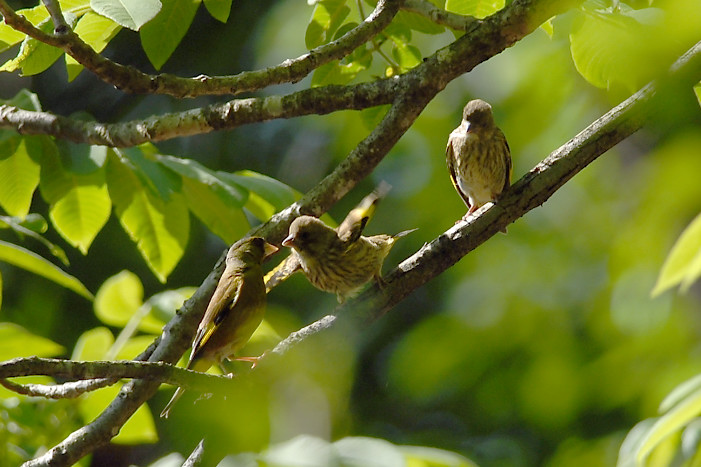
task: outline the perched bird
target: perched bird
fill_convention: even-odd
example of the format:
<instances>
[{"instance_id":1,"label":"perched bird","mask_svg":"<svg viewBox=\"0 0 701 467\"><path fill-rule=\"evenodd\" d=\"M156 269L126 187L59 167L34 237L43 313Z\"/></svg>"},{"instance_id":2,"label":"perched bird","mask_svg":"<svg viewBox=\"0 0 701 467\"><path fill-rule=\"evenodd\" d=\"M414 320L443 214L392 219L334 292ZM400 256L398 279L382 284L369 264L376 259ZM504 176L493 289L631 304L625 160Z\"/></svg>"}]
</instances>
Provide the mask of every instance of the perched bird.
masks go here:
<instances>
[{"instance_id":1,"label":"perched bird","mask_svg":"<svg viewBox=\"0 0 701 467\"><path fill-rule=\"evenodd\" d=\"M452 183L469 209L463 217L465 219L484 204L497 201L499 195L511 185L512 166L509 146L503 133L494 122L491 105L479 98L468 102L464 108L462 122L449 136L446 151L446 160Z\"/></svg>"},{"instance_id":2,"label":"perched bird","mask_svg":"<svg viewBox=\"0 0 701 467\"><path fill-rule=\"evenodd\" d=\"M232 247L227 254L225 270L220 279L197 330L187 368L196 371L205 371L213 365L231 357L246 344L263 319L266 302L266 294L261 265L264 259L279 249L259 237L251 237ZM172 407L185 391L179 387L159 416L167 418ZM256 363L256 357L240 357L235 359Z\"/></svg>"},{"instance_id":3,"label":"perched bird","mask_svg":"<svg viewBox=\"0 0 701 467\"><path fill-rule=\"evenodd\" d=\"M281 245L292 248L298 254L302 269L310 282L319 289L336 294L340 303L351 296L363 285L373 278L380 284L384 284L381 278L381 269L383 262L397 239L413 231L409 230L395 235L375 235L370 237L349 235L343 240L338 232L313 216L300 216L291 223L289 233ZM350 228L347 232L355 231Z\"/></svg>"},{"instance_id":4,"label":"perched bird","mask_svg":"<svg viewBox=\"0 0 701 467\"><path fill-rule=\"evenodd\" d=\"M340 225L335 229L339 238L345 242L353 242L362 235L363 230L374 214L376 208L380 200L384 198L392 187L387 182L381 182L373 191L362 199L355 208L350 211ZM300 257L293 249L290 255L269 272L265 277L266 289L268 292L276 286L298 271L302 270Z\"/></svg>"}]
</instances>

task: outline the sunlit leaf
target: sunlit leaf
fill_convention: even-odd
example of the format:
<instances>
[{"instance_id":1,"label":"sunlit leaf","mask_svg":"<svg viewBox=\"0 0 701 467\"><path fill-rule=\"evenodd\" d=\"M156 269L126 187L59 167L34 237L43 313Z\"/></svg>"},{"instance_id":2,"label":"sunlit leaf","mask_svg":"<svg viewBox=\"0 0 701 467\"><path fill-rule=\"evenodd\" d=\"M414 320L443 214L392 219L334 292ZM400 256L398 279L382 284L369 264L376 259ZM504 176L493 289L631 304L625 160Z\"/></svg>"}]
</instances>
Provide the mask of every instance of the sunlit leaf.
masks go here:
<instances>
[{"instance_id":1,"label":"sunlit leaf","mask_svg":"<svg viewBox=\"0 0 701 467\"><path fill-rule=\"evenodd\" d=\"M398 447L384 440L366 437L347 437L332 443L337 452L342 465L362 465L395 466L404 465L404 457Z\"/></svg>"},{"instance_id":2,"label":"sunlit leaf","mask_svg":"<svg viewBox=\"0 0 701 467\"><path fill-rule=\"evenodd\" d=\"M77 340L72 353L71 359L79 361L93 361L104 360L108 352L114 341L114 337L111 331L105 327L97 327L85 331Z\"/></svg>"},{"instance_id":3,"label":"sunlit leaf","mask_svg":"<svg viewBox=\"0 0 701 467\"><path fill-rule=\"evenodd\" d=\"M416 47L406 44L397 44L392 50L393 56L403 71L406 71L418 65L422 62L422 57L420 51Z\"/></svg>"},{"instance_id":4,"label":"sunlit leaf","mask_svg":"<svg viewBox=\"0 0 701 467\"><path fill-rule=\"evenodd\" d=\"M138 249L157 278L163 282L182 257L189 234L189 215L182 195L172 193L168 203L156 197L142 185L139 178L114 158L110 158L107 168L108 189L120 222L129 235L137 244Z\"/></svg>"},{"instance_id":5,"label":"sunlit leaf","mask_svg":"<svg viewBox=\"0 0 701 467\"><path fill-rule=\"evenodd\" d=\"M112 20L122 26L137 31L145 24L157 15L161 9L161 4L160 0L91 0L90 4L92 9L99 14Z\"/></svg>"},{"instance_id":6,"label":"sunlit leaf","mask_svg":"<svg viewBox=\"0 0 701 467\"><path fill-rule=\"evenodd\" d=\"M350 10L345 4L347 0L323 0L316 3L309 23L305 35L305 43L308 49L312 49L325 43L329 42L350 12Z\"/></svg>"},{"instance_id":7,"label":"sunlit leaf","mask_svg":"<svg viewBox=\"0 0 701 467\"><path fill-rule=\"evenodd\" d=\"M426 467L477 467L477 464L466 458L456 453L436 448L420 446L398 446L399 450L405 455L407 466Z\"/></svg>"},{"instance_id":8,"label":"sunlit leaf","mask_svg":"<svg viewBox=\"0 0 701 467\"><path fill-rule=\"evenodd\" d=\"M30 214L23 221L19 218L4 216L0 216L0 228L8 227L15 231L20 237L27 236L41 243L56 257L65 265L69 265L69 261L63 249L48 240L38 233L46 231L48 225L46 221L41 215L35 214Z\"/></svg>"},{"instance_id":9,"label":"sunlit leaf","mask_svg":"<svg viewBox=\"0 0 701 467\"><path fill-rule=\"evenodd\" d=\"M0 68L0 71L6 71L10 72L20 70L23 76L30 76L38 74L49 68L64 52L62 49L48 45L30 37L26 37L23 41L19 53L16 58L7 62ZM47 19L39 25L39 29L46 33L53 33L53 23ZM70 13L64 13L64 17L69 25L74 24L77 19L76 16Z\"/></svg>"},{"instance_id":10,"label":"sunlit leaf","mask_svg":"<svg viewBox=\"0 0 701 467\"><path fill-rule=\"evenodd\" d=\"M666 259L652 293L654 297L673 287L679 285L682 291L686 291L701 275L701 214L699 214L684 230L677 241Z\"/></svg>"},{"instance_id":11,"label":"sunlit leaf","mask_svg":"<svg viewBox=\"0 0 701 467\"><path fill-rule=\"evenodd\" d=\"M613 11L597 8L601 2L591 0L586 3L580 16L570 35L571 53L577 71L589 82L595 86L608 89L621 87L632 93L650 79L658 69L661 58L661 45L657 44L658 37L657 20L661 15L660 10L655 8L635 10L621 4L621 8Z\"/></svg>"},{"instance_id":12,"label":"sunlit leaf","mask_svg":"<svg viewBox=\"0 0 701 467\"><path fill-rule=\"evenodd\" d=\"M78 279L62 270L50 262L30 251L18 246L6 242L0 241L0 260L16 266L46 278L68 289L73 291L86 298L92 300L93 296L87 289Z\"/></svg>"},{"instance_id":13,"label":"sunlit leaf","mask_svg":"<svg viewBox=\"0 0 701 467\"><path fill-rule=\"evenodd\" d=\"M201 0L162 0L163 5L161 10L155 18L149 22L140 30L140 34L142 46L154 68L158 70L162 67L175 50L188 30L191 24Z\"/></svg>"},{"instance_id":14,"label":"sunlit leaf","mask_svg":"<svg viewBox=\"0 0 701 467\"><path fill-rule=\"evenodd\" d=\"M0 322L0 361L8 360L15 358L32 356L45 357L51 357L59 355L64 352L64 348L60 345L46 338L32 334L24 328L14 323Z\"/></svg>"},{"instance_id":15,"label":"sunlit leaf","mask_svg":"<svg viewBox=\"0 0 701 467\"><path fill-rule=\"evenodd\" d=\"M143 304L143 287L139 277L129 271L125 270L107 279L96 292L94 306L96 316L104 323L112 326L123 327L132 317Z\"/></svg>"},{"instance_id":16,"label":"sunlit leaf","mask_svg":"<svg viewBox=\"0 0 701 467\"><path fill-rule=\"evenodd\" d=\"M231 11L232 0L204 0L204 4L207 10L211 16L223 23L227 22L229 15Z\"/></svg>"},{"instance_id":17,"label":"sunlit leaf","mask_svg":"<svg viewBox=\"0 0 701 467\"><path fill-rule=\"evenodd\" d=\"M463 15L473 16L482 19L504 8L505 3L504 0L446 0L445 10Z\"/></svg>"},{"instance_id":18,"label":"sunlit leaf","mask_svg":"<svg viewBox=\"0 0 701 467\"><path fill-rule=\"evenodd\" d=\"M105 180L104 169L85 175L72 173L64 170L58 158L46 155L42 167L40 188L43 196L50 205L49 212L50 219L60 235L73 246L78 248L85 255L95 238L109 218L111 210L111 203Z\"/></svg>"},{"instance_id":19,"label":"sunlit leaf","mask_svg":"<svg viewBox=\"0 0 701 467\"><path fill-rule=\"evenodd\" d=\"M671 434L681 429L691 421L701 414L701 389L691 393L682 401L681 401L668 412L658 418L640 443L640 447L636 455L636 462L643 462L653 449L663 440Z\"/></svg>"},{"instance_id":20,"label":"sunlit leaf","mask_svg":"<svg viewBox=\"0 0 701 467\"><path fill-rule=\"evenodd\" d=\"M0 24L0 53L25 39L27 37L22 33L17 31L3 21ZM25 17L29 21L36 26L49 17L48 12L42 3L34 7L18 10L17 13Z\"/></svg>"},{"instance_id":21,"label":"sunlit leaf","mask_svg":"<svg viewBox=\"0 0 701 467\"><path fill-rule=\"evenodd\" d=\"M17 145L11 153L0 153L0 205L9 215L23 218L28 214L34 192L39 184L40 164L39 166L41 152L43 148L42 137L30 136L17 139ZM3 131L3 135L8 134Z\"/></svg>"}]
</instances>

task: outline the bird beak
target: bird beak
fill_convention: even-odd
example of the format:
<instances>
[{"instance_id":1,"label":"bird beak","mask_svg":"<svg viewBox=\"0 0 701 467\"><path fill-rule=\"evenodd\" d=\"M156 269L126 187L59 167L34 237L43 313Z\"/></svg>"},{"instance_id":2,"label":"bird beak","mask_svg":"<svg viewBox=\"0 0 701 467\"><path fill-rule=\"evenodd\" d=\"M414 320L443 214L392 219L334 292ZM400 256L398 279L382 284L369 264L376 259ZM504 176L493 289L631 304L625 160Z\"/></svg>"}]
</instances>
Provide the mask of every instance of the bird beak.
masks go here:
<instances>
[{"instance_id":1,"label":"bird beak","mask_svg":"<svg viewBox=\"0 0 701 467\"><path fill-rule=\"evenodd\" d=\"M292 235L287 236L282 242L282 245L286 247L290 247L290 248L294 246L294 236Z\"/></svg>"},{"instance_id":2,"label":"bird beak","mask_svg":"<svg viewBox=\"0 0 701 467\"><path fill-rule=\"evenodd\" d=\"M269 243L265 242L264 249L264 258L266 258L277 252L279 249L278 247Z\"/></svg>"},{"instance_id":3,"label":"bird beak","mask_svg":"<svg viewBox=\"0 0 701 467\"><path fill-rule=\"evenodd\" d=\"M470 131L472 126L470 121L466 121L465 124L465 131L468 132Z\"/></svg>"}]
</instances>

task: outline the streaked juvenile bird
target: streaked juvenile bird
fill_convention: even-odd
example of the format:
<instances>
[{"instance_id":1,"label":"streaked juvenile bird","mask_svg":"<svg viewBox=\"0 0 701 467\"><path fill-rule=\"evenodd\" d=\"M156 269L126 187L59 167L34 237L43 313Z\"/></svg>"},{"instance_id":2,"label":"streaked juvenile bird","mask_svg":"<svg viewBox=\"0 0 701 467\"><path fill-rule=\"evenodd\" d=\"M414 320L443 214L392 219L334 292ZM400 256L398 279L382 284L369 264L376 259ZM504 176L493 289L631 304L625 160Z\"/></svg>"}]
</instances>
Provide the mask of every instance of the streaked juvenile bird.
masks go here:
<instances>
[{"instance_id":1,"label":"streaked juvenile bird","mask_svg":"<svg viewBox=\"0 0 701 467\"><path fill-rule=\"evenodd\" d=\"M293 248L298 255L303 271L310 282L319 289L336 294L340 303L352 295L366 283L374 278L379 284L383 284L381 273L382 264L397 239L413 231L409 230L395 235L376 235L368 237L360 235L349 235L342 239L336 230L326 225L323 221L311 216L300 216L291 223L289 233L281 245ZM353 232L354 228L346 231Z\"/></svg>"},{"instance_id":2,"label":"streaked juvenile bird","mask_svg":"<svg viewBox=\"0 0 701 467\"><path fill-rule=\"evenodd\" d=\"M226 266L197 330L187 368L196 371L205 371L213 365L230 358L246 344L263 319L266 303L266 292L263 280L262 262L269 255L279 249L259 237L251 237L232 247L227 254ZM179 387L159 416L167 418L172 407L185 391ZM256 363L256 357L239 357L234 359Z\"/></svg>"},{"instance_id":3,"label":"streaked juvenile bird","mask_svg":"<svg viewBox=\"0 0 701 467\"><path fill-rule=\"evenodd\" d=\"M446 160L452 183L469 209L463 217L465 219L484 204L497 201L501 193L511 185L512 165L509 146L503 133L495 124L491 105L479 98L468 102L464 108L461 124L449 135L446 151Z\"/></svg>"},{"instance_id":4,"label":"streaked juvenile bird","mask_svg":"<svg viewBox=\"0 0 701 467\"><path fill-rule=\"evenodd\" d=\"M389 184L383 181L369 194L362 199L355 208L350 211L342 222L335 230L338 236L342 241L351 243L361 236L365 227L374 214L379 201L385 197L391 188ZM298 271L302 270L300 258L296 251L293 249L290 254L265 276L266 289L268 292L285 280Z\"/></svg>"}]
</instances>

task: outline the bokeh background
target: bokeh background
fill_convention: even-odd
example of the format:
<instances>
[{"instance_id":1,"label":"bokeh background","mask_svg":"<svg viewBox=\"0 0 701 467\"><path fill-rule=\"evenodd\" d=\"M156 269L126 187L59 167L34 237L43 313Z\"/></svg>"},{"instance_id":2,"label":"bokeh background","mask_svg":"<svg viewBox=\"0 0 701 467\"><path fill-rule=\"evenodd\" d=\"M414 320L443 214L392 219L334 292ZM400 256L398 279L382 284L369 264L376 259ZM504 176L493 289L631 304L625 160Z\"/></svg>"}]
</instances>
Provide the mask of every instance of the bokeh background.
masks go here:
<instances>
[{"instance_id":1,"label":"bokeh background","mask_svg":"<svg viewBox=\"0 0 701 467\"><path fill-rule=\"evenodd\" d=\"M684 227L701 211L701 113L693 90L686 90L655 123L612 149L566 184L551 199L516 222L409 297L381 319L366 326L333 330L300 346L282 362L271 363L242 380L240 393L195 402L195 394L183 398L167 422L145 414L140 422L151 435L123 440L99 451L84 465L146 465L176 450L186 456L203 436L218 448L210 456L259 451L303 433L334 440L353 435L381 438L397 444L431 446L460 453L484 466L614 465L622 438L638 420L654 415L661 400L674 386L701 372L701 306L698 285L682 295L672 290L653 299L650 293L668 252ZM466 210L449 181L444 156L447 134L459 124L462 106L473 97L489 101L512 149L515 180L634 90L596 88L579 75L571 57L569 36L577 25L575 12L555 18L553 37L541 29L449 85L431 103L373 174L330 211L338 220L382 179L394 187L367 228L369 234L419 229L397 243L385 265L385 272L452 225ZM304 193L330 171L370 130L360 112L341 113L267 122L221 132L159 143L160 152L194 159L215 170L255 169ZM185 76L226 74L273 65L305 52L304 31L313 7L293 0L237 1L227 25L213 20L201 7L189 33L163 70ZM92 303L52 283L1 263L3 296L0 319L61 345L60 356L85 355L83 333L97 328L114 336L120 331L97 320ZM159 284L113 216L85 257L67 246L71 272L95 293L107 279L126 269L137 276L145 299L164 290L199 285L226 246L194 218L186 254L166 284ZM177 101L166 97L124 95L84 72L68 86L61 64L34 78L0 74L0 98L9 99L22 87L37 92L45 110L65 115L85 110L102 122L124 121L220 101L219 97ZM18 398L4 391L0 396L0 427L8 436L4 459L20 459L60 440L95 414L77 402ZM269 294L268 330L248 346L252 353L333 310L337 300L295 276ZM104 54L153 73L134 32L122 31ZM451 32L435 35L415 33L413 42L425 56L455 39ZM696 41L670 35L670 55L681 53ZM165 386L148 405L157 415L173 391ZM701 22L690 1L679 2L689 13L684 32ZM294 86L276 86L267 93L284 93L309 86L309 79ZM47 206L37 193L32 212L46 213ZM66 243L51 229L46 236L60 245ZM377 61L371 74L384 75L384 67ZM0 230L0 239L18 241L11 233Z\"/></svg>"}]
</instances>

